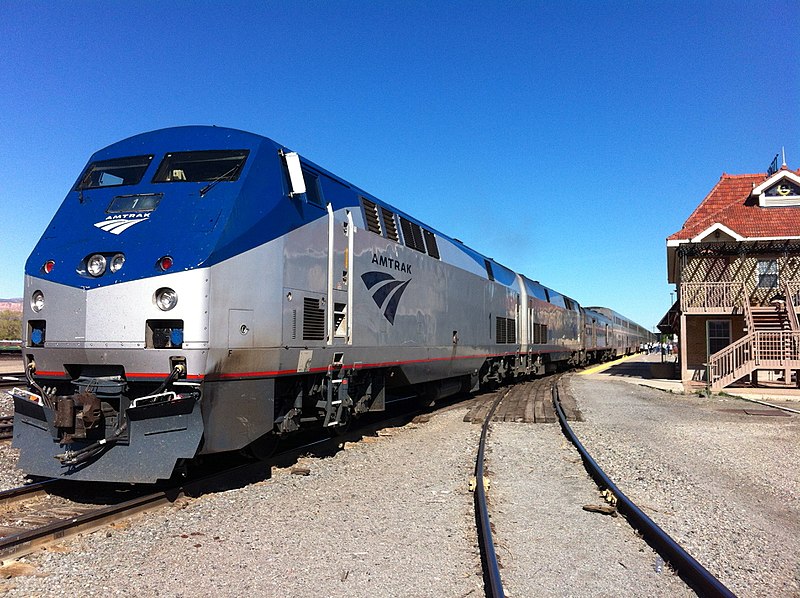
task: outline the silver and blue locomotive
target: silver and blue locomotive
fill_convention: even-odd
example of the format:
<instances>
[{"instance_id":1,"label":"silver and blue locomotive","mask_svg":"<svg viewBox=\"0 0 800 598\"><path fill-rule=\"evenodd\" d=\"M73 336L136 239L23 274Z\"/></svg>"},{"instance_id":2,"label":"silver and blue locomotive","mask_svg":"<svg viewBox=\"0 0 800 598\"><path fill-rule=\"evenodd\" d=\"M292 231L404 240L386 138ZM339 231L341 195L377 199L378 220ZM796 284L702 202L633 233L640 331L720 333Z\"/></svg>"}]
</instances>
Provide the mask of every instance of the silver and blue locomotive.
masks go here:
<instances>
[{"instance_id":1,"label":"silver and blue locomotive","mask_svg":"<svg viewBox=\"0 0 800 598\"><path fill-rule=\"evenodd\" d=\"M148 483L171 476L178 465L203 455L243 449L308 426L342 428L353 416L383 409L391 397L417 395L432 400L475 387L630 352L649 337L647 331L607 309L584 309L574 300L509 269L384 202L265 137L221 127L195 126L165 129L137 135L104 148L92 156L33 251L26 265L23 350L30 387L15 392L14 446L20 449L19 467L29 474L78 480Z\"/></svg>"}]
</instances>

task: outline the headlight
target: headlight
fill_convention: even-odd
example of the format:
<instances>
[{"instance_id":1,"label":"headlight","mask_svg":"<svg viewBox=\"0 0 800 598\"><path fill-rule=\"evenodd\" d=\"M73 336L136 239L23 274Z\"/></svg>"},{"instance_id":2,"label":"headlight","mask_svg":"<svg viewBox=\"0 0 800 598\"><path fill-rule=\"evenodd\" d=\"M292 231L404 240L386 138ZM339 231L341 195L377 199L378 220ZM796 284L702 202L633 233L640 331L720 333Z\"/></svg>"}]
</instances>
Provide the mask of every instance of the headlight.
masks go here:
<instances>
[{"instance_id":1,"label":"headlight","mask_svg":"<svg viewBox=\"0 0 800 598\"><path fill-rule=\"evenodd\" d=\"M110 264L110 268L111 272L116 272L121 269L125 261L125 256L121 253L113 256Z\"/></svg>"},{"instance_id":2,"label":"headlight","mask_svg":"<svg viewBox=\"0 0 800 598\"><path fill-rule=\"evenodd\" d=\"M163 311L168 311L175 307L178 301L177 293L173 289L167 288L161 288L155 292L155 300L157 307Z\"/></svg>"},{"instance_id":3,"label":"headlight","mask_svg":"<svg viewBox=\"0 0 800 598\"><path fill-rule=\"evenodd\" d=\"M106 259L103 255L99 254L93 254L87 261L87 270L90 275L94 277L99 277L105 272L106 268Z\"/></svg>"},{"instance_id":4,"label":"headlight","mask_svg":"<svg viewBox=\"0 0 800 598\"><path fill-rule=\"evenodd\" d=\"M31 299L31 307L34 312L40 312L44 305L44 296L41 291L37 290L32 294Z\"/></svg>"}]
</instances>

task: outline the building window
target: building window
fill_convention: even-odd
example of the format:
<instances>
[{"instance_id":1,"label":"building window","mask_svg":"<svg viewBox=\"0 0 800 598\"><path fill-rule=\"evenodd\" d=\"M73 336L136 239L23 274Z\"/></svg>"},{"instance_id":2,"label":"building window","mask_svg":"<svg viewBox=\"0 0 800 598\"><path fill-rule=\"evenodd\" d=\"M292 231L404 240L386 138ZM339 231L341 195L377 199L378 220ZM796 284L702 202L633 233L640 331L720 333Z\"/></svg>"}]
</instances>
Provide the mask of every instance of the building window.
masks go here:
<instances>
[{"instance_id":1,"label":"building window","mask_svg":"<svg viewBox=\"0 0 800 598\"><path fill-rule=\"evenodd\" d=\"M712 355L729 345L731 341L730 320L709 320L707 323L707 334L709 355Z\"/></svg>"},{"instance_id":2,"label":"building window","mask_svg":"<svg viewBox=\"0 0 800 598\"><path fill-rule=\"evenodd\" d=\"M757 286L760 288L774 288L778 286L778 271L777 260L759 260L757 263Z\"/></svg>"}]
</instances>

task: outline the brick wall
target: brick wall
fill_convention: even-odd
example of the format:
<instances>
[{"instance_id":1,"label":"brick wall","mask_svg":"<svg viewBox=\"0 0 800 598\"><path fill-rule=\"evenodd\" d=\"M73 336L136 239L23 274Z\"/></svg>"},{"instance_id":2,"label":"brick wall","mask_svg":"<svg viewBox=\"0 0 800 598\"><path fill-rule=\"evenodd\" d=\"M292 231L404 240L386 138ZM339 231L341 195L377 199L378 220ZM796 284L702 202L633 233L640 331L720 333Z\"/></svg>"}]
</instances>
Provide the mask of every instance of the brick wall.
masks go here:
<instances>
[{"instance_id":1,"label":"brick wall","mask_svg":"<svg viewBox=\"0 0 800 598\"><path fill-rule=\"evenodd\" d=\"M686 330L684 336L687 354L687 368L691 370L704 370L703 364L706 363L706 322L709 320L731 320L731 342L734 342L744 336L744 317L740 315L728 316L717 316L687 316L686 321Z\"/></svg>"}]
</instances>

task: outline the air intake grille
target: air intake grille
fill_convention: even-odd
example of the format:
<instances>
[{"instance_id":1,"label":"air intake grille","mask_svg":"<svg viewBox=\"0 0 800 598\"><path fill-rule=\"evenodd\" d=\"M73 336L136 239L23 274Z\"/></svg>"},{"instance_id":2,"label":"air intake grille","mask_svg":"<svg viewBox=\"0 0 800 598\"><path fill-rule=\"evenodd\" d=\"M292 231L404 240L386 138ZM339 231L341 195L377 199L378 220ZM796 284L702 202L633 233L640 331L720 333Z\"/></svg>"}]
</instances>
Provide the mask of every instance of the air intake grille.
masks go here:
<instances>
[{"instance_id":1,"label":"air intake grille","mask_svg":"<svg viewBox=\"0 0 800 598\"><path fill-rule=\"evenodd\" d=\"M516 344L516 324L515 319L510 318L496 317L496 342L499 344Z\"/></svg>"},{"instance_id":2,"label":"air intake grille","mask_svg":"<svg viewBox=\"0 0 800 598\"><path fill-rule=\"evenodd\" d=\"M386 237L396 242L399 242L399 237L396 225L394 213L385 208L381 207L381 211L383 218L384 225L386 229Z\"/></svg>"},{"instance_id":3,"label":"air intake grille","mask_svg":"<svg viewBox=\"0 0 800 598\"><path fill-rule=\"evenodd\" d=\"M320 308L320 303L318 299L306 297L304 299L303 324L303 340L325 340L325 310Z\"/></svg>"},{"instance_id":4,"label":"air intake grille","mask_svg":"<svg viewBox=\"0 0 800 598\"><path fill-rule=\"evenodd\" d=\"M425 248L422 233L420 226L415 223L409 221L402 217L400 217L401 226L403 233L405 243L409 248L425 253Z\"/></svg>"},{"instance_id":5,"label":"air intake grille","mask_svg":"<svg viewBox=\"0 0 800 598\"><path fill-rule=\"evenodd\" d=\"M365 218L368 230L378 235L382 235L379 214L376 204L362 197L363 208L364 207Z\"/></svg>"},{"instance_id":6,"label":"air intake grille","mask_svg":"<svg viewBox=\"0 0 800 598\"><path fill-rule=\"evenodd\" d=\"M423 232L428 255L436 259L440 259L440 256L437 245L435 235L431 232L426 229L423 229Z\"/></svg>"}]
</instances>

